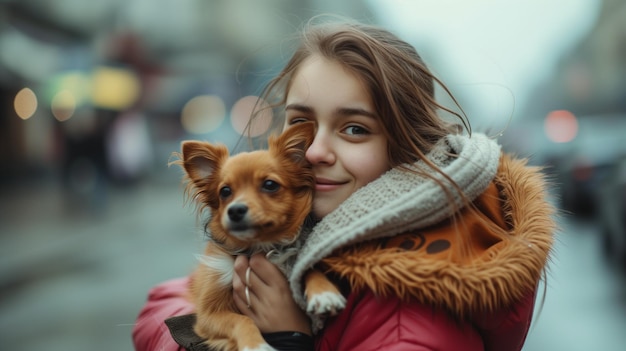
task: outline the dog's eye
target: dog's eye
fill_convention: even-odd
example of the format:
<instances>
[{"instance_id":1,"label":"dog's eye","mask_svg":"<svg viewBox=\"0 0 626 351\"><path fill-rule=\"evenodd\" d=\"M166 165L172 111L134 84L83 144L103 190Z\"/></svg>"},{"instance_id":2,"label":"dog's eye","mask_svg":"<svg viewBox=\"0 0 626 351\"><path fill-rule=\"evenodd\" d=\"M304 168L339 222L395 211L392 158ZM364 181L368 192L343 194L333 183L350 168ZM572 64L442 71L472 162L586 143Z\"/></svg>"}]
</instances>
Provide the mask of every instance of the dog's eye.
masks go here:
<instances>
[{"instance_id":1,"label":"dog's eye","mask_svg":"<svg viewBox=\"0 0 626 351\"><path fill-rule=\"evenodd\" d=\"M262 185L262 189L263 191L272 193L278 191L279 187L280 189L280 184L272 180L265 180Z\"/></svg>"},{"instance_id":2,"label":"dog's eye","mask_svg":"<svg viewBox=\"0 0 626 351\"><path fill-rule=\"evenodd\" d=\"M220 189L219 194L222 199L227 198L232 195L232 191L230 187L226 186L225 186Z\"/></svg>"}]
</instances>

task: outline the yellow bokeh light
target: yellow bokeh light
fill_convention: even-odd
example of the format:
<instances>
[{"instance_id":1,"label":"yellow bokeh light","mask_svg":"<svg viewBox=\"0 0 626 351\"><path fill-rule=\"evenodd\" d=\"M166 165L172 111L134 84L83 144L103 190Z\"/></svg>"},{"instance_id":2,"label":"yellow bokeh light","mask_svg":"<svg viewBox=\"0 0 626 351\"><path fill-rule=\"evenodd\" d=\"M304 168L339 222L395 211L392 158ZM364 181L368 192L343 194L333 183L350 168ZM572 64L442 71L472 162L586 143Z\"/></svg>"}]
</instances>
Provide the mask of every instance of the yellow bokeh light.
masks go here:
<instances>
[{"instance_id":1,"label":"yellow bokeh light","mask_svg":"<svg viewBox=\"0 0 626 351\"><path fill-rule=\"evenodd\" d=\"M22 88L16 95L14 101L14 108L16 113L21 119L25 120L33 116L36 110L38 105L37 98L35 94L31 89L27 88Z\"/></svg>"},{"instance_id":2,"label":"yellow bokeh light","mask_svg":"<svg viewBox=\"0 0 626 351\"><path fill-rule=\"evenodd\" d=\"M257 96L247 96L238 100L234 105L231 112L231 123L233 127L239 134L254 137L258 136L268 131L272 123L273 115L272 110L268 108L268 104ZM250 124L249 121L255 109L261 112L255 116L255 117Z\"/></svg>"},{"instance_id":3,"label":"yellow bokeh light","mask_svg":"<svg viewBox=\"0 0 626 351\"><path fill-rule=\"evenodd\" d=\"M132 106L139 98L141 89L139 80L137 76L133 71L121 68L107 67L99 67L94 71L92 85L92 98L94 105L108 109L119 110L123 110Z\"/></svg>"},{"instance_id":4,"label":"yellow bokeh light","mask_svg":"<svg viewBox=\"0 0 626 351\"><path fill-rule=\"evenodd\" d=\"M57 120L61 122L65 121L72 117L75 111L76 107L76 99L70 90L62 90L54 96L51 103L51 107L52 113Z\"/></svg>"},{"instance_id":5,"label":"yellow bokeh light","mask_svg":"<svg viewBox=\"0 0 626 351\"><path fill-rule=\"evenodd\" d=\"M201 134L210 132L216 130L222 123L226 116L226 110L224 102L220 97L212 95L204 95L202 96L197 96L188 101L183 108L181 116L181 124L186 131L193 134Z\"/></svg>"}]
</instances>

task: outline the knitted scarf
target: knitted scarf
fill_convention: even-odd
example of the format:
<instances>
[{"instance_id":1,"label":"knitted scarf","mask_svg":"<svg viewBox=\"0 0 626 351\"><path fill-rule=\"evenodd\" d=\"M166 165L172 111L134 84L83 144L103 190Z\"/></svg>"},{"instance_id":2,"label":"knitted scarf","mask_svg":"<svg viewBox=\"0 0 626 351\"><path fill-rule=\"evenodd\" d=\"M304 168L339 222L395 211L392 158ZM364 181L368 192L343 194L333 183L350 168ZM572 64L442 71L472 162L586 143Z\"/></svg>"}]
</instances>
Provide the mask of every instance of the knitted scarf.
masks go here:
<instances>
[{"instance_id":1,"label":"knitted scarf","mask_svg":"<svg viewBox=\"0 0 626 351\"><path fill-rule=\"evenodd\" d=\"M450 217L465 204L457 190L445 178L421 160L407 167L430 175L444 184L448 191L444 190L436 181L430 178L402 168L394 168L355 192L336 209L321 220L307 233L303 233L305 239L289 275L290 284L296 300L301 307L305 308L306 302L303 295L302 280L304 273L322 259L337 249L355 243L377 238L393 236L411 230L428 227ZM449 135L438 142L427 157L459 186L467 200L472 201L484 191L496 175L500 154L500 146L484 134L474 133L471 137L464 135Z\"/></svg>"}]
</instances>

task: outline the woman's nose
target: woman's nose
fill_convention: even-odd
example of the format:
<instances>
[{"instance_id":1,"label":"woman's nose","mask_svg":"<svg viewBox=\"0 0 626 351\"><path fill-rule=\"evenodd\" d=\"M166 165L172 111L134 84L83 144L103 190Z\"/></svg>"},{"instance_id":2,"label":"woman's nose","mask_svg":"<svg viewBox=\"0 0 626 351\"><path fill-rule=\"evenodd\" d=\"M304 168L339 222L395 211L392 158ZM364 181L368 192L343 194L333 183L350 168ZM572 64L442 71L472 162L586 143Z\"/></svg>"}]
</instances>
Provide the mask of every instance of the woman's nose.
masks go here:
<instances>
[{"instance_id":1,"label":"woman's nose","mask_svg":"<svg viewBox=\"0 0 626 351\"><path fill-rule=\"evenodd\" d=\"M331 139L323 133L318 130L312 143L306 152L306 158L312 165L319 164L333 164L335 161L335 155L332 149Z\"/></svg>"}]
</instances>

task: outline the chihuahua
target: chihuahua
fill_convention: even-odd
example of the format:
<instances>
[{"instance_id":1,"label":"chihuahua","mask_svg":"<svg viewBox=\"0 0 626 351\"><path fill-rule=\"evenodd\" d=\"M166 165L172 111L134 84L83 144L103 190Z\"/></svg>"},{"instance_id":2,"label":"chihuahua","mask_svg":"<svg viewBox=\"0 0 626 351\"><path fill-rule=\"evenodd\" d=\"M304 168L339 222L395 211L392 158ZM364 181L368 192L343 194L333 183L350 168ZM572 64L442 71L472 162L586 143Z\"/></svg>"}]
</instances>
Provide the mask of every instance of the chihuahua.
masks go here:
<instances>
[{"instance_id":1,"label":"chihuahua","mask_svg":"<svg viewBox=\"0 0 626 351\"><path fill-rule=\"evenodd\" d=\"M294 244L299 238L300 230L311 210L315 185L315 177L311 166L304 156L314 137L314 125L310 123L300 123L289 128L280 135L268 138L268 149L230 155L226 145L195 141L184 141L176 163L183 167L187 184L185 190L186 195L195 201L199 215L205 209L209 210L210 217L206 227L208 234L208 241L203 255L198 257L201 262L191 277L190 298L196 307L195 333L206 340L207 345L217 350L274 350L265 341L252 319L239 313L232 297L232 284L235 257L240 254L249 255L256 252L274 252L295 255ZM307 309L319 314L338 311L344 307L346 301L337 288L319 271L311 270L305 279L307 287Z\"/></svg>"}]
</instances>

